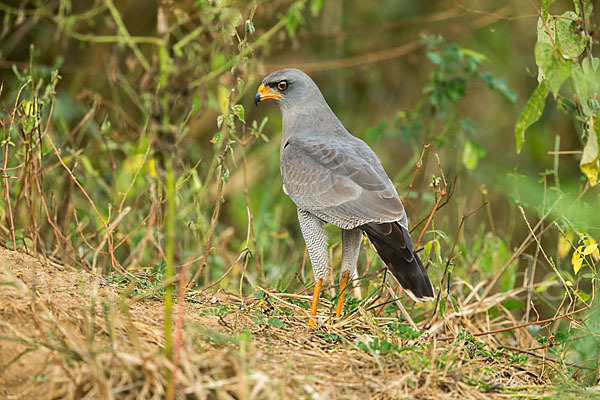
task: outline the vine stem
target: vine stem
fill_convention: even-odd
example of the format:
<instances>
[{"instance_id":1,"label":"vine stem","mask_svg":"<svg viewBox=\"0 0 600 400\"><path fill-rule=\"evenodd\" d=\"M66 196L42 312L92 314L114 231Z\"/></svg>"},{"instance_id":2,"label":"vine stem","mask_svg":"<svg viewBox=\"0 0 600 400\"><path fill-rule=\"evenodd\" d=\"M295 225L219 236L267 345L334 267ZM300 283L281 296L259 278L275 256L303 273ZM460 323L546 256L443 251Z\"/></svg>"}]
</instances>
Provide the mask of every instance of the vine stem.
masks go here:
<instances>
[{"instance_id":1,"label":"vine stem","mask_svg":"<svg viewBox=\"0 0 600 400\"><path fill-rule=\"evenodd\" d=\"M590 37L588 41L588 35L586 19L585 8L583 0L579 0L579 5L582 22L582 26L586 39L587 44L586 45L586 56L591 60L593 59L591 50L592 42L592 38Z\"/></svg>"}]
</instances>

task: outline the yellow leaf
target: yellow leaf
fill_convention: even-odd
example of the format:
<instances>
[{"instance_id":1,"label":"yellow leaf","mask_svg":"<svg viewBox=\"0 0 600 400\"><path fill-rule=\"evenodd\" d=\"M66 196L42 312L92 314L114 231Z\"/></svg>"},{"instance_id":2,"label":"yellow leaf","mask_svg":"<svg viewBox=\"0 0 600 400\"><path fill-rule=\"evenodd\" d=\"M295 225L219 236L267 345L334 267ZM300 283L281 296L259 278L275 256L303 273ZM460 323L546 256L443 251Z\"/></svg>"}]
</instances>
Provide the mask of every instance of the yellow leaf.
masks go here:
<instances>
[{"instance_id":1,"label":"yellow leaf","mask_svg":"<svg viewBox=\"0 0 600 400\"><path fill-rule=\"evenodd\" d=\"M589 181L591 187L592 187L596 186L598 177L599 169L598 165L598 161L597 159L593 162L582 164L584 163L580 164L580 168L583 173L585 174Z\"/></svg>"},{"instance_id":2,"label":"yellow leaf","mask_svg":"<svg viewBox=\"0 0 600 400\"><path fill-rule=\"evenodd\" d=\"M156 178L158 177L156 169L156 164L154 159L149 159L147 165L147 172L151 177Z\"/></svg>"},{"instance_id":3,"label":"yellow leaf","mask_svg":"<svg viewBox=\"0 0 600 400\"><path fill-rule=\"evenodd\" d=\"M582 157L580 163L580 169L587 177L592 187L596 185L599 171L599 153L597 133L595 130L593 117L589 117L586 122L588 134L587 144L584 147Z\"/></svg>"},{"instance_id":4,"label":"yellow leaf","mask_svg":"<svg viewBox=\"0 0 600 400\"><path fill-rule=\"evenodd\" d=\"M597 243L595 244L591 244L585 247L584 252L583 250L583 255L586 256L591 254L598 249L598 245Z\"/></svg>"},{"instance_id":5,"label":"yellow leaf","mask_svg":"<svg viewBox=\"0 0 600 400\"><path fill-rule=\"evenodd\" d=\"M591 253L593 259L597 262L600 260L600 252L597 246L596 250ZM597 245L597 241L592 237L588 235L587 237L589 241L590 245Z\"/></svg>"},{"instance_id":6,"label":"yellow leaf","mask_svg":"<svg viewBox=\"0 0 600 400\"><path fill-rule=\"evenodd\" d=\"M142 154L135 154L133 155L128 157L123 163L121 168L131 174L135 173L142 167L144 159L144 155Z\"/></svg>"},{"instance_id":7,"label":"yellow leaf","mask_svg":"<svg viewBox=\"0 0 600 400\"><path fill-rule=\"evenodd\" d=\"M558 243L558 251L559 259L563 259L567 256L571 249L571 243L573 238L573 234L570 232L566 234L566 238L561 235L559 238Z\"/></svg>"},{"instance_id":8,"label":"yellow leaf","mask_svg":"<svg viewBox=\"0 0 600 400\"><path fill-rule=\"evenodd\" d=\"M584 246L579 246L574 252L572 256L571 263L574 265L581 257L581 251L583 247Z\"/></svg>"},{"instance_id":9,"label":"yellow leaf","mask_svg":"<svg viewBox=\"0 0 600 400\"><path fill-rule=\"evenodd\" d=\"M228 112L229 97L230 91L228 88L222 85L219 85L217 89L217 98L220 110L222 114L227 114Z\"/></svg>"},{"instance_id":10,"label":"yellow leaf","mask_svg":"<svg viewBox=\"0 0 600 400\"><path fill-rule=\"evenodd\" d=\"M581 268L583 262L583 258L578 258L574 264L573 262L573 269L576 275L578 273ZM568 283L570 283L569 281Z\"/></svg>"}]
</instances>

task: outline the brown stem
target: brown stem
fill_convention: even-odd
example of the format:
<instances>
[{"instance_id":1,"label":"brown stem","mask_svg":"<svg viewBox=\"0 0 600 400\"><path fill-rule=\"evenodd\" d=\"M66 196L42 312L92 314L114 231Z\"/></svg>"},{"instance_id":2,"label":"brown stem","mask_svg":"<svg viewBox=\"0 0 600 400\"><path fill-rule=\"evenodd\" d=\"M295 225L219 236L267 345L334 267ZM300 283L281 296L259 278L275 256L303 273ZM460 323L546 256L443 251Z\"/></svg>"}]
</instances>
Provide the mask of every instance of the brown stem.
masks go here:
<instances>
[{"instance_id":1,"label":"brown stem","mask_svg":"<svg viewBox=\"0 0 600 400\"><path fill-rule=\"evenodd\" d=\"M589 305L589 306L564 314L547 319L539 321L535 321L504 328L501 328L484 332L481 332L473 334L470 336L477 337L498 333L518 329L529 326L550 323L581 312L589 309L593 306ZM440 341L448 341L452 340L456 338L456 336L447 336L449 337L436 338L433 340Z\"/></svg>"}]
</instances>

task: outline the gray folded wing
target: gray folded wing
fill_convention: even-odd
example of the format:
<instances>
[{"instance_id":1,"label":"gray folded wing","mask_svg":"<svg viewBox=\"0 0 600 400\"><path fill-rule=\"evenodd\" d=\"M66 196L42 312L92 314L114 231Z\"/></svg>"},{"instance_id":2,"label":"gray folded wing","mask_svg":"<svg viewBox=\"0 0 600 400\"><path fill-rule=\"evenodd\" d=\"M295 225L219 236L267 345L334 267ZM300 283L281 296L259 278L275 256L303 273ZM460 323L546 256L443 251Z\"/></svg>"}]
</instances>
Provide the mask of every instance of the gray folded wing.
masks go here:
<instances>
[{"instance_id":1,"label":"gray folded wing","mask_svg":"<svg viewBox=\"0 0 600 400\"><path fill-rule=\"evenodd\" d=\"M347 134L347 136L312 136L293 137L283 146L281 154L281 170L285 191L299 208L310 212L325 221L345 229L349 229L371 222L383 222L400 221L406 226L406 219L403 206L395 189L374 152L359 139Z\"/></svg>"}]
</instances>

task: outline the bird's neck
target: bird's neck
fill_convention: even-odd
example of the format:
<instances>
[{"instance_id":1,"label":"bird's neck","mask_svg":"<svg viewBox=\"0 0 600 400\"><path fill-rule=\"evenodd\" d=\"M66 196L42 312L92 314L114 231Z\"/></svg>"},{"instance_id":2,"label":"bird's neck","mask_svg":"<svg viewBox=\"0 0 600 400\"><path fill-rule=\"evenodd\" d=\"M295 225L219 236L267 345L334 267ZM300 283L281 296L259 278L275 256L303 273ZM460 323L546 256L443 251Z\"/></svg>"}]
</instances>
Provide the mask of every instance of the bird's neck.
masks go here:
<instances>
[{"instance_id":1,"label":"bird's neck","mask_svg":"<svg viewBox=\"0 0 600 400\"><path fill-rule=\"evenodd\" d=\"M343 134L347 132L342 124L325 101L323 105L308 104L301 107L295 107L292 109L285 106L281 106L282 120L282 138L284 142L290 137L297 134L317 134L334 135Z\"/></svg>"}]
</instances>

